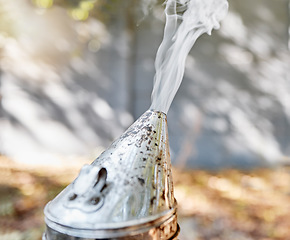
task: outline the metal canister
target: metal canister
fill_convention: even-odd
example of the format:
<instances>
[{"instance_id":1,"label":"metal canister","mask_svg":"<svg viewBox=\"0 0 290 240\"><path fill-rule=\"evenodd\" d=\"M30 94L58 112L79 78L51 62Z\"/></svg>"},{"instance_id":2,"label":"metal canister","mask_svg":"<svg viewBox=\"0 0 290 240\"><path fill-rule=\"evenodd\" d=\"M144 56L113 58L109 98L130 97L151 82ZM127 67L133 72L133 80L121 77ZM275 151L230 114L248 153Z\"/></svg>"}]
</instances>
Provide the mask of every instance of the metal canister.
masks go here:
<instances>
[{"instance_id":1,"label":"metal canister","mask_svg":"<svg viewBox=\"0 0 290 240\"><path fill-rule=\"evenodd\" d=\"M160 112L148 110L139 119L90 165L85 165L81 170L79 176L54 199L46 205L44 212L47 228L42 240L71 240L80 239L84 240L103 239L125 239L134 240L144 239L148 240L171 239L176 239L179 232L177 221L177 204L174 197L169 146L166 114Z\"/></svg>"}]
</instances>

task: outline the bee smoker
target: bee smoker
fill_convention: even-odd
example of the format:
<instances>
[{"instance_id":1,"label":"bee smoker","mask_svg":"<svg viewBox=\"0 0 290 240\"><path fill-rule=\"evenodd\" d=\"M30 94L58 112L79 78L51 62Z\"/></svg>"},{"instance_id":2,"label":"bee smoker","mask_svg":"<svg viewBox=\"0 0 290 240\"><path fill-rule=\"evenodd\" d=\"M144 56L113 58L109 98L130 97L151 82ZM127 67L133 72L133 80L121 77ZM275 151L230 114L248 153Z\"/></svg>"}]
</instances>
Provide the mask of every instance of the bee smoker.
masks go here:
<instances>
[{"instance_id":1,"label":"bee smoker","mask_svg":"<svg viewBox=\"0 0 290 240\"><path fill-rule=\"evenodd\" d=\"M177 204L174 197L169 146L166 114L160 112L148 110L122 135L90 165L84 165L77 178L60 193L57 197L47 204L44 211L45 215L46 231L43 235L43 240L91 240L95 239L142 240L176 239L179 232L179 227L177 223Z\"/></svg>"}]
</instances>

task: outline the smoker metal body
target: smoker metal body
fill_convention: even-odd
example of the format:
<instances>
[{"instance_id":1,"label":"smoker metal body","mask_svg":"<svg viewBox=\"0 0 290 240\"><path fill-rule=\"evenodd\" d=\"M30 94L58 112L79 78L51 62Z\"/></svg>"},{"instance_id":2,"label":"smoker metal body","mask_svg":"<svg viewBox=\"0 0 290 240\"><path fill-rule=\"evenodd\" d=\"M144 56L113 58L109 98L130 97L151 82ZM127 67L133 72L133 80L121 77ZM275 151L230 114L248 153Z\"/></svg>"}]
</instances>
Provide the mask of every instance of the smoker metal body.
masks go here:
<instances>
[{"instance_id":1,"label":"smoker metal body","mask_svg":"<svg viewBox=\"0 0 290 240\"><path fill-rule=\"evenodd\" d=\"M170 158L166 115L164 113L148 110L119 138L90 165L86 165L82 168L78 177L53 200L47 204L44 211L47 228L42 240L81 239L85 240L102 239L146 239L150 240L165 239L176 239L179 229L177 222L177 204L174 197Z\"/></svg>"}]
</instances>

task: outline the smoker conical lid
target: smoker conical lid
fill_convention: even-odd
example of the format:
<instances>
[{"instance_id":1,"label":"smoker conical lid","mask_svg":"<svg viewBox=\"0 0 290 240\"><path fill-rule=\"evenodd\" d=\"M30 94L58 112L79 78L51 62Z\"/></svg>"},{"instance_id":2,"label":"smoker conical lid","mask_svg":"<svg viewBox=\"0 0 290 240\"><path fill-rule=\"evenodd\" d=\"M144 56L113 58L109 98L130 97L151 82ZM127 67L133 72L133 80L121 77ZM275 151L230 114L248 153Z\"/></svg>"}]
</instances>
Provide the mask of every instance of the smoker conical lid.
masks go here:
<instances>
[{"instance_id":1,"label":"smoker conical lid","mask_svg":"<svg viewBox=\"0 0 290 240\"><path fill-rule=\"evenodd\" d=\"M149 221L151 224L161 224L157 221L164 221L175 213L176 209L176 203L173 193L173 185L172 180L166 116L165 113L148 110L118 139L91 164L84 166L76 180L65 189L52 201L46 206L45 211L46 221L47 225L62 232L63 228L76 229L96 230L101 229L105 231L112 229L118 229L141 225L145 226Z\"/></svg>"}]
</instances>

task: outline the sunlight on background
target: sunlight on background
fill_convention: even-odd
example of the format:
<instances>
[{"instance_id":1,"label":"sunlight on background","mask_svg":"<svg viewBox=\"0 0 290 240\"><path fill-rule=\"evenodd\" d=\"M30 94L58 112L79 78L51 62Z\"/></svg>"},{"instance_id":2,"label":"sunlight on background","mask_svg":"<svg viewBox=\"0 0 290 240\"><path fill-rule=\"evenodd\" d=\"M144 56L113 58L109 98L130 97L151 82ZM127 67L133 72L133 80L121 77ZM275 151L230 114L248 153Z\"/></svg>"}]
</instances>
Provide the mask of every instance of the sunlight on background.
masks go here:
<instances>
[{"instance_id":1,"label":"sunlight on background","mask_svg":"<svg viewBox=\"0 0 290 240\"><path fill-rule=\"evenodd\" d=\"M94 18L87 22L74 22L65 8L56 7L41 12L26 1L17 2L3 2L1 6L5 14L1 17L11 24L3 24L1 37L2 47L1 69L6 73L2 75L2 104L7 120L4 124L2 135L4 152L21 162L42 163L59 163L62 154L68 155L73 148L73 154L92 154L92 148L96 148L102 142L95 133L94 127L87 123L88 117L78 109L90 104L91 112L86 114L96 114L105 121L109 120L114 121L111 107L94 92L86 91L86 87L81 88L77 85L82 83L80 78L78 83L66 81L66 75L70 74L69 64L75 72L90 74L96 77L102 74L96 66L90 63L86 63L82 58L85 54L87 43L90 50L97 51L101 44L106 45L109 40L104 24ZM32 2L40 8L47 8L52 7L53 1L39 1ZM93 9L87 6L94 3L90 1L86 6L84 1L79 4L79 8ZM112 134L120 133L122 129L117 130L116 124L108 130L116 130ZM92 142L90 147L83 143L84 139ZM130 117L125 124L126 127L132 121ZM103 77L99 81L103 81L107 78ZM93 87L97 88L97 80ZM118 115L125 115L124 111ZM9 120L13 117L14 121Z\"/></svg>"},{"instance_id":2,"label":"sunlight on background","mask_svg":"<svg viewBox=\"0 0 290 240\"><path fill-rule=\"evenodd\" d=\"M53 3L53 0L34 0L32 1L37 7L42 8L48 8L52 7Z\"/></svg>"}]
</instances>

